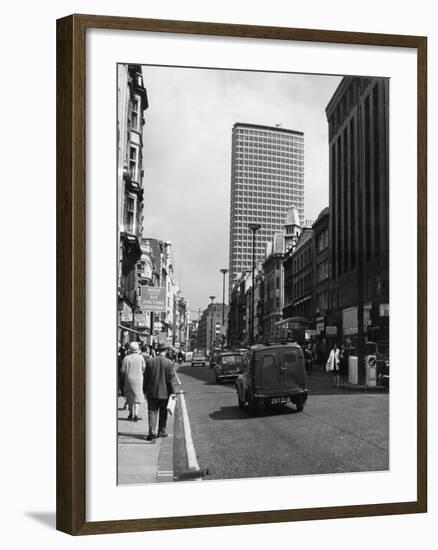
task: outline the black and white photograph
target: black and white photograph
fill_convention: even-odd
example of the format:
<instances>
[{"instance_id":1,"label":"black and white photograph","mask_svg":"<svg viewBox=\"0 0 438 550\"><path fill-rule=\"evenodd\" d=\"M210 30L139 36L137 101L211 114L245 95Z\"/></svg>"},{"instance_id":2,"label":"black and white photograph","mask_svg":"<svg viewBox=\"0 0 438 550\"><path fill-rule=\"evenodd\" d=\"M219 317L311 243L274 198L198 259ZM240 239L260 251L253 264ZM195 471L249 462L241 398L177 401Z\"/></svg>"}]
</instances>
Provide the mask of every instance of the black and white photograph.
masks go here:
<instances>
[{"instance_id":1,"label":"black and white photograph","mask_svg":"<svg viewBox=\"0 0 438 550\"><path fill-rule=\"evenodd\" d=\"M117 485L124 485L388 471L390 467L389 428L390 359L389 318L389 78L291 73L118 63L117 68L117 246L117 340L114 344L114 374L117 378Z\"/></svg>"}]
</instances>

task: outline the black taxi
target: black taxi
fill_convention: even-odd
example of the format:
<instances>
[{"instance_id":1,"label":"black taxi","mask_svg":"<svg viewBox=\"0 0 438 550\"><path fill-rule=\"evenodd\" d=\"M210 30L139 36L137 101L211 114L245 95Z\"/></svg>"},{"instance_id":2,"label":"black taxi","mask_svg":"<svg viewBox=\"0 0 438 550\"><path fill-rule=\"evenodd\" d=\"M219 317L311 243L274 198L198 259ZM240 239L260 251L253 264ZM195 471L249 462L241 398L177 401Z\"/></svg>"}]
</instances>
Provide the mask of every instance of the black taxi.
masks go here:
<instances>
[{"instance_id":1,"label":"black taxi","mask_svg":"<svg viewBox=\"0 0 438 550\"><path fill-rule=\"evenodd\" d=\"M251 347L247 359L244 371L236 380L236 385L239 407L243 409L247 403L249 415L257 415L262 406L269 407L289 403L293 403L296 407L297 411L301 412L307 399L306 377L303 350L297 343L285 342L286 343L258 344Z\"/></svg>"}]
</instances>

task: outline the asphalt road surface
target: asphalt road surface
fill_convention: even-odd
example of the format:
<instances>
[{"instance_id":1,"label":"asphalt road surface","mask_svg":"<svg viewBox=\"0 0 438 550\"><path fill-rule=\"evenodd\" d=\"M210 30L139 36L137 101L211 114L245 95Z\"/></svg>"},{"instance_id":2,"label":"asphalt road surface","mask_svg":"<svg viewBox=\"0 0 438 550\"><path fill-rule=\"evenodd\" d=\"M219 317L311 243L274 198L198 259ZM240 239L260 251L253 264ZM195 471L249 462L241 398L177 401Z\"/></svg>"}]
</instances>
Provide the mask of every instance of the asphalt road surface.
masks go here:
<instances>
[{"instance_id":1,"label":"asphalt road surface","mask_svg":"<svg viewBox=\"0 0 438 550\"><path fill-rule=\"evenodd\" d=\"M298 413L293 405L285 405L280 408L265 411L258 417L250 417L246 409L239 409L234 383L215 384L213 369L206 367L192 367L184 364L177 369L185 397L195 451L200 468L205 472L204 479L224 479L307 474L314 474L387 470L389 466L389 394L380 392L368 392L360 393L331 387L331 376L321 371L315 371L308 379L309 396L303 412Z\"/></svg>"}]
</instances>

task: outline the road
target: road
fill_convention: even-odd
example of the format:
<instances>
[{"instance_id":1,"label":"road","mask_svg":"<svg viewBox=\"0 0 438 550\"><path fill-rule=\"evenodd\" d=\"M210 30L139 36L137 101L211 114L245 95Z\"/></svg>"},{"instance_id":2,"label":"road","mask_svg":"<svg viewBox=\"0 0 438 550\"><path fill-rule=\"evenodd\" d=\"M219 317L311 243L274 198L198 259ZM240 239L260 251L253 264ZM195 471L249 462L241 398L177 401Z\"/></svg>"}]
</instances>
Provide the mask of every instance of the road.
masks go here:
<instances>
[{"instance_id":1,"label":"road","mask_svg":"<svg viewBox=\"0 0 438 550\"><path fill-rule=\"evenodd\" d=\"M195 451L200 468L205 472L204 479L224 479L290 475L387 470L389 465L389 394L380 392L370 392L358 393L331 387L331 377L322 371L315 371L308 379L309 396L303 412L297 413L293 405L285 405L278 409L265 411L260 417L250 417L247 411L238 408L236 391L233 383L217 385L214 380L214 370L207 367L194 367L184 364L177 369L185 397Z\"/></svg>"}]
</instances>

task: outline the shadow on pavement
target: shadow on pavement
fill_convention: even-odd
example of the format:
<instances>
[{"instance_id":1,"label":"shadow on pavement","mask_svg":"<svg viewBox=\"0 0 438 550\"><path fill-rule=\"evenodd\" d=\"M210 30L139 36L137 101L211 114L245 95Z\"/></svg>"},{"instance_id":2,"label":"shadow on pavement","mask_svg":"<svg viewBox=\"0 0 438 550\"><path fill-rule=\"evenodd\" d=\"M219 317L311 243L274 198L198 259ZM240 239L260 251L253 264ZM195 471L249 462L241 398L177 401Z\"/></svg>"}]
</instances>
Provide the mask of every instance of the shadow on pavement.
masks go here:
<instances>
[{"instance_id":1,"label":"shadow on pavement","mask_svg":"<svg viewBox=\"0 0 438 550\"><path fill-rule=\"evenodd\" d=\"M186 375L204 382L205 385L216 385L214 370L208 367L202 367L180 366L176 372Z\"/></svg>"},{"instance_id":2,"label":"shadow on pavement","mask_svg":"<svg viewBox=\"0 0 438 550\"><path fill-rule=\"evenodd\" d=\"M247 408L241 409L237 406L220 407L222 408L209 414L209 417L213 420L221 420L250 419L259 417L268 417L273 416L295 414L297 413L296 409L290 406L266 407L262 407L259 414L254 417L250 416Z\"/></svg>"},{"instance_id":3,"label":"shadow on pavement","mask_svg":"<svg viewBox=\"0 0 438 550\"><path fill-rule=\"evenodd\" d=\"M313 368L312 374L307 374L307 386L309 397L317 395L349 395L352 393L351 388L347 389L333 386L333 374L325 371L325 366L318 365ZM203 385L221 387L219 386L229 387L233 387L236 382L228 382L216 383L215 378L214 369L207 367L202 367L180 366L178 372L198 380L205 384ZM377 388L374 390L367 389L368 393L382 393L381 388Z\"/></svg>"},{"instance_id":4,"label":"shadow on pavement","mask_svg":"<svg viewBox=\"0 0 438 550\"><path fill-rule=\"evenodd\" d=\"M145 441L146 436L145 434L141 434L129 432L128 433L118 432L118 436L121 437L126 437L132 439L138 439L144 441ZM120 442L118 443L122 443L124 442Z\"/></svg>"}]
</instances>

